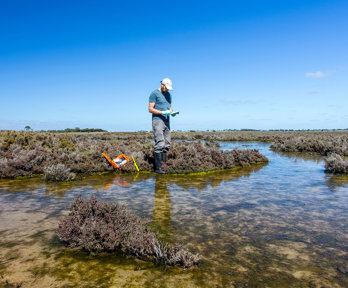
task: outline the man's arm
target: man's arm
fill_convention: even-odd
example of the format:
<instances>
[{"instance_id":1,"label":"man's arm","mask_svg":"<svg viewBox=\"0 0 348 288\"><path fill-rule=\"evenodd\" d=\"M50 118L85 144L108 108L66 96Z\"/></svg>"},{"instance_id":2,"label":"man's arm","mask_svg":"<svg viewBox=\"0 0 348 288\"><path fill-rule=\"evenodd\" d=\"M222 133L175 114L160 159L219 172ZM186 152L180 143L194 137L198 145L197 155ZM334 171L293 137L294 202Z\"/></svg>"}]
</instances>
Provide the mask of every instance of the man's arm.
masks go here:
<instances>
[{"instance_id":1,"label":"man's arm","mask_svg":"<svg viewBox=\"0 0 348 288\"><path fill-rule=\"evenodd\" d=\"M149 102L149 113L151 113L157 115L161 115L162 113L163 112L154 108L155 104L154 102Z\"/></svg>"}]
</instances>

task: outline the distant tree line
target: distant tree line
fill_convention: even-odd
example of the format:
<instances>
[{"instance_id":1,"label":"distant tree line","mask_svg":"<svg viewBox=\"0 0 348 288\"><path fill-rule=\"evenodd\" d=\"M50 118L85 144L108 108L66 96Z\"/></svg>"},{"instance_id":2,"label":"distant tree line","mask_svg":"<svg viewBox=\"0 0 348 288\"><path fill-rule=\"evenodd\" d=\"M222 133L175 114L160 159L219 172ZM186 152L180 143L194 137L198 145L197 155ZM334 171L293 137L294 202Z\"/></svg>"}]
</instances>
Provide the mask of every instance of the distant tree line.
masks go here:
<instances>
[{"instance_id":1,"label":"distant tree line","mask_svg":"<svg viewBox=\"0 0 348 288\"><path fill-rule=\"evenodd\" d=\"M59 133L63 133L80 132L107 132L109 131L98 128L84 128L82 129L78 127L74 128L67 128L63 130L47 130L50 132Z\"/></svg>"},{"instance_id":2,"label":"distant tree line","mask_svg":"<svg viewBox=\"0 0 348 288\"><path fill-rule=\"evenodd\" d=\"M84 128L82 129L78 127L74 127L76 128L67 128L63 130L41 130L38 132L46 132L44 131L50 132L59 133L84 132L107 132L109 131L98 128ZM24 128L25 131L35 131L30 127L32 126L26 125ZM0 130L1 131L7 131L5 130Z\"/></svg>"}]
</instances>

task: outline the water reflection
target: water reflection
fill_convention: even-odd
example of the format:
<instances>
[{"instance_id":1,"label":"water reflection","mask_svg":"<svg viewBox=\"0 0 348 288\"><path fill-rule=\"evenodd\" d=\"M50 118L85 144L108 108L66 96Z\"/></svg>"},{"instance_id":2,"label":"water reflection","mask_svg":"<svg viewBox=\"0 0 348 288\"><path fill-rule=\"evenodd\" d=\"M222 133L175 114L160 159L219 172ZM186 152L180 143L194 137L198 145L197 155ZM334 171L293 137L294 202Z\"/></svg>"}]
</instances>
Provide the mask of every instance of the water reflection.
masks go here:
<instances>
[{"instance_id":1,"label":"water reflection","mask_svg":"<svg viewBox=\"0 0 348 288\"><path fill-rule=\"evenodd\" d=\"M173 242L172 236L175 235L175 229L171 222L171 213L172 205L171 196L168 187L174 185L185 190L194 189L201 191L208 187L217 187L223 183L227 183L242 177L247 178L253 173L256 173L268 164L261 164L259 165L253 165L249 167L234 169L226 171L217 171L204 174L184 175L161 175L145 173L131 174L119 174L113 177L105 177L106 184L103 188L104 191L108 190L115 191L120 187L129 187L138 183L142 183L149 180L154 180L154 205L152 219L152 223L156 230L160 231L160 236L164 238L167 241ZM190 213L189 211L191 206L189 206L186 213ZM100 191L100 187L93 186Z\"/></svg>"},{"instance_id":2,"label":"water reflection","mask_svg":"<svg viewBox=\"0 0 348 288\"><path fill-rule=\"evenodd\" d=\"M122 187L129 187L130 185L130 179L126 179L128 178L121 175L117 175L116 177L112 179L113 180L105 184L104 189L105 190L109 190L112 184L118 185Z\"/></svg>"},{"instance_id":3,"label":"water reflection","mask_svg":"<svg viewBox=\"0 0 348 288\"><path fill-rule=\"evenodd\" d=\"M167 188L167 178L162 175L156 175L155 180L154 204L153 219L153 223L156 229L156 230L160 231L160 236L166 240L172 242L172 237L174 234L174 229L171 223L171 199L170 194Z\"/></svg>"},{"instance_id":4,"label":"water reflection","mask_svg":"<svg viewBox=\"0 0 348 288\"><path fill-rule=\"evenodd\" d=\"M223 182L228 182L241 177L249 177L252 173L256 173L268 164L263 162L262 164L254 165L242 168L238 168L225 171L214 171L206 173L191 174L172 174L162 175L159 180L156 174L148 173L118 173L118 172L99 175L98 174L86 177L84 179L70 182L48 182L39 177L23 179L0 179L0 191L7 192L26 192L35 193L43 190L46 196L53 196L62 198L67 191L80 190L84 188L91 187L98 191L102 190L106 191L111 189L112 186L128 188L134 183L146 181L155 177L156 183L159 182L158 186L160 191L164 187L166 183L171 184L176 184L184 189L195 188L202 190L208 186L215 187L219 186Z\"/></svg>"},{"instance_id":5,"label":"water reflection","mask_svg":"<svg viewBox=\"0 0 348 288\"><path fill-rule=\"evenodd\" d=\"M325 174L326 183L330 191L334 192L338 190L339 188L347 186L348 182L348 175L333 175L327 174L326 176Z\"/></svg>"},{"instance_id":6,"label":"water reflection","mask_svg":"<svg viewBox=\"0 0 348 288\"><path fill-rule=\"evenodd\" d=\"M296 162L299 161L313 161L317 163L319 163L323 161L323 156L321 156L317 154L310 153L292 152L286 152L272 151L275 153L287 158L292 159Z\"/></svg>"},{"instance_id":7,"label":"water reflection","mask_svg":"<svg viewBox=\"0 0 348 288\"><path fill-rule=\"evenodd\" d=\"M175 184L182 188L186 190L191 188L195 188L199 190L203 190L209 186L214 187L218 187L224 182L229 182L237 179L242 177L247 178L253 173L257 173L259 171L264 167L268 165L268 163L263 163L263 164L248 166L248 167L232 169L231 170L214 172L198 175L193 175L189 176L183 175L179 175L167 176L167 183Z\"/></svg>"}]
</instances>

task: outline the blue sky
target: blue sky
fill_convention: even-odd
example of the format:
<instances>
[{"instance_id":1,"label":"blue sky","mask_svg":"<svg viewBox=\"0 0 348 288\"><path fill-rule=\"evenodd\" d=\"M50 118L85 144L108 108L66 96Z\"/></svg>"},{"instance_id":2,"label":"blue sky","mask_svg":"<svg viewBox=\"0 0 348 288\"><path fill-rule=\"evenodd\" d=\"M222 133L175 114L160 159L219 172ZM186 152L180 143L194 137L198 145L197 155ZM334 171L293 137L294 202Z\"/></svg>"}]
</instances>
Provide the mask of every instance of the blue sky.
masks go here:
<instances>
[{"instance_id":1,"label":"blue sky","mask_svg":"<svg viewBox=\"0 0 348 288\"><path fill-rule=\"evenodd\" d=\"M22 129L29 124L33 129L102 128L111 131L128 131L151 130L151 116L148 112L148 98L150 93L159 86L161 78L168 77L173 80L173 108L180 111L180 115L172 119L171 125L174 130L240 129L244 128L263 129L315 129L348 128L348 1L299 1L295 0L269 1L101 1L30 1L0 0L0 98L1 102L0 129Z\"/></svg>"}]
</instances>

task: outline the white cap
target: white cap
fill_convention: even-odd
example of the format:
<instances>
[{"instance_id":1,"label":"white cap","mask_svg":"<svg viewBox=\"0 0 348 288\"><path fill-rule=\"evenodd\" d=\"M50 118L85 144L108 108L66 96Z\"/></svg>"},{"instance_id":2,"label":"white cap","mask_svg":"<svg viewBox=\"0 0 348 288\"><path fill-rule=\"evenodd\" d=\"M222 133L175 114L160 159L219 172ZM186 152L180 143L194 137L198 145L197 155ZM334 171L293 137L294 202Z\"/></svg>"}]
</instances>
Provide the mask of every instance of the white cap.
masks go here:
<instances>
[{"instance_id":1,"label":"white cap","mask_svg":"<svg viewBox=\"0 0 348 288\"><path fill-rule=\"evenodd\" d=\"M173 90L172 86L172 82L169 78L165 78L161 81L161 85L162 84L169 90Z\"/></svg>"}]
</instances>

